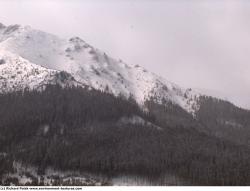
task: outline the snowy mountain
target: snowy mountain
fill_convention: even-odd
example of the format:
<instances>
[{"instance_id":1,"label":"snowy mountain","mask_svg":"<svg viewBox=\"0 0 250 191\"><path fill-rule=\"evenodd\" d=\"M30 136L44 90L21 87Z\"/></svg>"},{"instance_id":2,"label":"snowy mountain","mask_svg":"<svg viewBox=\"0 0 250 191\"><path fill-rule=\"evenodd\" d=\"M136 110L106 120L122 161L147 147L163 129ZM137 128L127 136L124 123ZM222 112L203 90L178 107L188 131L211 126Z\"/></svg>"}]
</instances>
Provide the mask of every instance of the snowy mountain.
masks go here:
<instances>
[{"instance_id":1,"label":"snowy mountain","mask_svg":"<svg viewBox=\"0 0 250 191\"><path fill-rule=\"evenodd\" d=\"M1 50L0 53L0 85L1 89L0 90L2 93L7 92L20 90L27 89L38 89L42 87L47 84L59 84L64 87L65 86L74 86L78 84L71 75L67 74L67 73L49 69L40 66L29 62L29 61L24 59L19 56L9 52Z\"/></svg>"},{"instance_id":2,"label":"snowy mountain","mask_svg":"<svg viewBox=\"0 0 250 191\"><path fill-rule=\"evenodd\" d=\"M20 87L23 82L22 87L29 86L35 88L45 81L50 81L58 71L65 71L71 75L78 82L97 89L109 91L115 95L121 94L127 97L131 95L135 98L138 103L142 104L147 100L153 98L156 102L169 101L177 104L190 113L194 114L199 108L198 102L200 94L190 89L183 88L162 78L138 65L128 65L120 60L116 60L110 57L103 52L93 47L77 37L69 39L62 39L54 35L37 30L35 30L28 26L23 27L18 25L5 26L0 24L0 52L1 58L8 57L6 64L0 67L1 77L1 87L5 86L9 88L14 87ZM19 68L23 68L23 74L18 74L19 70L14 69L16 59L20 60L17 64ZM14 75L4 75L5 70ZM25 69L25 65L27 65L28 70ZM37 74L35 70L39 71ZM17 85L12 86L13 83Z\"/></svg>"},{"instance_id":3,"label":"snowy mountain","mask_svg":"<svg viewBox=\"0 0 250 191\"><path fill-rule=\"evenodd\" d=\"M17 25L7 26L0 24L0 164L0 185L75 185L112 185L116 175L124 175L129 176L136 180L140 177L145 177L147 181L152 181L159 176L159 180L152 185L250 185L249 169L250 165L249 159L250 133L250 111L237 107L216 93L200 90L196 90L183 88L149 71L138 65L130 65L110 57L103 52L91 46L79 38L62 39L54 35L27 27ZM26 91L19 93L4 94L13 91L34 89L39 91ZM128 98L132 96L139 104L130 99L122 99L116 96L120 94ZM63 87L53 86L45 89L50 84L57 84ZM79 86L81 88L63 88ZM104 179L98 176L104 174ZM102 91L113 93L113 95Z\"/></svg>"}]
</instances>

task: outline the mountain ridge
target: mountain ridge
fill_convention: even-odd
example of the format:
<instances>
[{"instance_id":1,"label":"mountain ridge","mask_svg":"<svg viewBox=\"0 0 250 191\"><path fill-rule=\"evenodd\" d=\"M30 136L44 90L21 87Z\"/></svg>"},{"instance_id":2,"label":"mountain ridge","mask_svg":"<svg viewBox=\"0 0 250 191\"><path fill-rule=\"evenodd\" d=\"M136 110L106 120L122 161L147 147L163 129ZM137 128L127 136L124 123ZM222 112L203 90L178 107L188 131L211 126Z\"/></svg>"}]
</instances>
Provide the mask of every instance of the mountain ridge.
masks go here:
<instances>
[{"instance_id":1,"label":"mountain ridge","mask_svg":"<svg viewBox=\"0 0 250 191\"><path fill-rule=\"evenodd\" d=\"M158 103L171 102L180 106L186 111L194 116L199 109L199 98L202 94L189 88L183 88L153 73L138 65L130 65L118 60L109 57L106 53L94 48L78 37L74 37L69 39L63 39L51 34L38 30L33 29L29 26L12 25L8 26L1 24L0 27L0 51L9 51L27 60L32 63L48 69L68 72L78 83L104 91L108 90L116 96L120 94L126 97L132 96L136 101L142 105L148 100L152 99Z\"/></svg>"},{"instance_id":2,"label":"mountain ridge","mask_svg":"<svg viewBox=\"0 0 250 191\"><path fill-rule=\"evenodd\" d=\"M160 181L159 185L250 185L249 173L250 119L250 111L238 108L227 100L205 95L189 88L183 88L149 71L138 65L130 65L110 57L105 53L93 47L78 37L63 39L53 35L27 27L17 25L7 26L0 25L0 91L0 117L0 184L7 185L48 185L47 181L50 176L45 172L50 168L62 171L101 173L108 177L123 174L129 174L151 178L161 177L165 178L165 173L169 173L184 181L178 182L172 180ZM38 176L29 175L28 170L13 174L16 162L24 166L31 165L35 167L34 171ZM63 184L58 179L49 181L51 185L59 185ZM29 181L22 181L25 175Z\"/></svg>"}]
</instances>

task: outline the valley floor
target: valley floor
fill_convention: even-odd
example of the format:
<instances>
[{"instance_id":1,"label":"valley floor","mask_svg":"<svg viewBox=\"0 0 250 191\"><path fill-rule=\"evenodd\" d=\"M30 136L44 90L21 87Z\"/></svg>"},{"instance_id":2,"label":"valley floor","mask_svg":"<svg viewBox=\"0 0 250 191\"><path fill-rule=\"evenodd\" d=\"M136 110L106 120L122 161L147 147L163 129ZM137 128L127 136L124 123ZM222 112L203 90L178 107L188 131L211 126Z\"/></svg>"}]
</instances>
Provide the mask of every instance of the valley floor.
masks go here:
<instances>
[{"instance_id":1,"label":"valley floor","mask_svg":"<svg viewBox=\"0 0 250 191\"><path fill-rule=\"evenodd\" d=\"M99 175L91 173L83 173L72 171L62 171L56 170L49 168L45 170L44 174L40 175L36 167L24 165L19 162L14 162L13 167L14 167L13 172L8 173L3 175L2 180L2 184L8 186L61 186L158 186L162 185L167 186L172 186L189 185L188 182L181 179L174 175L166 174L156 178L151 178L143 176L123 174L113 176Z\"/></svg>"},{"instance_id":2,"label":"valley floor","mask_svg":"<svg viewBox=\"0 0 250 191\"><path fill-rule=\"evenodd\" d=\"M108 183L103 179L101 180L100 178L77 172L69 171L61 171L55 170L51 168L46 169L44 173L43 174L39 174L37 168L38 167L24 165L19 162L14 162L13 167L13 172L8 173L3 175L2 181L3 185L18 186L30 186L28 185L37 186L35 185L44 186L100 186L105 185Z\"/></svg>"}]
</instances>

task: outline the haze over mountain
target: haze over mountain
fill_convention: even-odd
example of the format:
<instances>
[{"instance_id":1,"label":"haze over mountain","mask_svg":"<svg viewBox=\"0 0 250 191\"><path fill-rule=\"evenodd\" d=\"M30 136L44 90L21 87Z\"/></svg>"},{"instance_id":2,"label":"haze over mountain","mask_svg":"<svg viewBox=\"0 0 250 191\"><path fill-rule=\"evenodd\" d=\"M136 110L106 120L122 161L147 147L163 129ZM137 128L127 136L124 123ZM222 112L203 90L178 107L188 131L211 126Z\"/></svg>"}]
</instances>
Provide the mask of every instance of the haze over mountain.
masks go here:
<instances>
[{"instance_id":1,"label":"haze over mountain","mask_svg":"<svg viewBox=\"0 0 250 191\"><path fill-rule=\"evenodd\" d=\"M25 25L30 25L35 28L69 39L73 34L80 37L93 46L99 48L115 58L120 58L130 64L138 64L159 75L184 87L209 89L221 92L230 100L243 107L249 106L250 86L248 57L249 47L249 19L250 5L246 0L232 1L223 0L214 2L208 0L198 1L192 0L187 2L182 0L172 1L138 0L134 1L108 0L104 1L96 0L86 1L74 0L70 1L64 0L46 0L42 1L20 0L2 0L0 4L0 20L7 25L18 23Z\"/></svg>"}]
</instances>

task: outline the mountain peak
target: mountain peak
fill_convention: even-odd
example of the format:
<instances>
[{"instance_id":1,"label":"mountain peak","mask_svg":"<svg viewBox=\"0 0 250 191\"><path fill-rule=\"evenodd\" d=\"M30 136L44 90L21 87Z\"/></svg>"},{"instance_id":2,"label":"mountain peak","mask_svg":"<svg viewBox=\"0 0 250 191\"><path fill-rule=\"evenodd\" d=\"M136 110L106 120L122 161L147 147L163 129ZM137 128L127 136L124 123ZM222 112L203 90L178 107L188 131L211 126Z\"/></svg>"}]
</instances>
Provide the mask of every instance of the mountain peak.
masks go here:
<instances>
[{"instance_id":1,"label":"mountain peak","mask_svg":"<svg viewBox=\"0 0 250 191\"><path fill-rule=\"evenodd\" d=\"M78 37L73 37L67 40L45 32L33 29L29 27L22 27L19 25L13 25L6 27L0 35L0 50L6 50L38 66L51 70L60 71L64 71L72 75L77 82L99 90L105 91L106 87L115 95L123 95L126 97L133 96L137 102L143 105L146 101L152 99L159 103L163 100L177 104L190 113L195 113L198 108L197 102L199 95L191 91L186 91L186 88L181 88L177 85L168 81L157 75L148 71L139 65L131 66L119 60L112 58L105 53L93 47L80 38Z\"/></svg>"},{"instance_id":2,"label":"mountain peak","mask_svg":"<svg viewBox=\"0 0 250 191\"><path fill-rule=\"evenodd\" d=\"M0 23L0 29L1 29L6 27L4 24Z\"/></svg>"}]
</instances>

